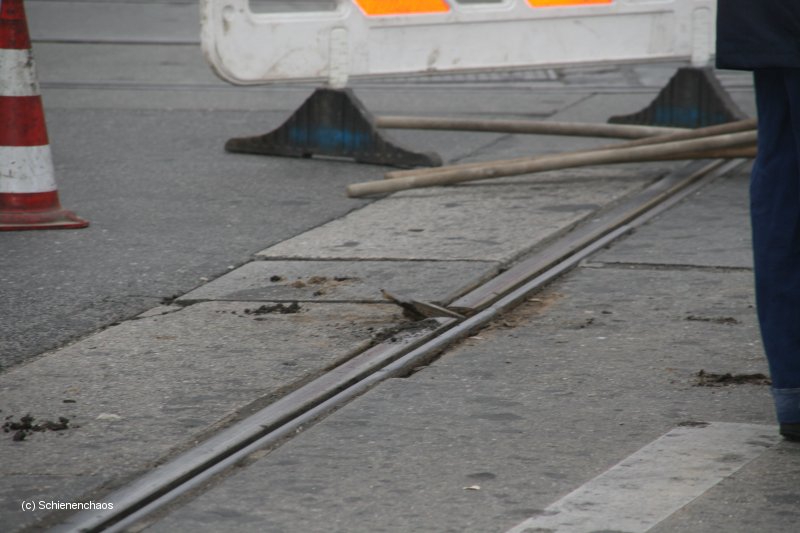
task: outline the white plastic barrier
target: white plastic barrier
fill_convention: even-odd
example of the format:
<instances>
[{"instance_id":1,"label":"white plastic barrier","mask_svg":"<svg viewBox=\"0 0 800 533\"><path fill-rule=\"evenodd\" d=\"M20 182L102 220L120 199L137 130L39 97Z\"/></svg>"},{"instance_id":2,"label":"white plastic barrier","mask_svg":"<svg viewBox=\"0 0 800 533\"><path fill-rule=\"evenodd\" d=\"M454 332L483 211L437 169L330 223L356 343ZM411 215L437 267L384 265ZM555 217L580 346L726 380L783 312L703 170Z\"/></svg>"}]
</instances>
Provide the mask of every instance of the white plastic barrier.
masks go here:
<instances>
[{"instance_id":1,"label":"white plastic barrier","mask_svg":"<svg viewBox=\"0 0 800 533\"><path fill-rule=\"evenodd\" d=\"M338 0L334 10L317 12L253 13L247 0L201 0L203 52L218 76L238 86L285 80L327 80L331 87L345 87L349 76L359 76L545 66L584 63L687 58L696 66L706 66L713 50L716 0L505 0L482 3L459 3L454 0Z\"/></svg>"}]
</instances>

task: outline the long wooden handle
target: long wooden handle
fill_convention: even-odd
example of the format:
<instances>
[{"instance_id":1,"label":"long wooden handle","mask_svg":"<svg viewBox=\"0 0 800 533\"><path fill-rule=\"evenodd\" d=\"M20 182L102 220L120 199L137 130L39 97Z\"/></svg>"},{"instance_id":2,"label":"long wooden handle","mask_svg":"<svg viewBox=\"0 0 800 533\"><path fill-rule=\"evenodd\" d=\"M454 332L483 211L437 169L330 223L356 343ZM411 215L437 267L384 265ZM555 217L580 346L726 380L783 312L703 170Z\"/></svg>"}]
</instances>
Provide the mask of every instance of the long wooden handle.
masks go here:
<instances>
[{"instance_id":1,"label":"long wooden handle","mask_svg":"<svg viewBox=\"0 0 800 533\"><path fill-rule=\"evenodd\" d=\"M486 163L480 166L472 166L468 168L438 168L436 173L353 184L347 187L347 196L356 197L393 192L406 189L450 184L468 181L599 164L610 164L679 159L699 156L704 158L714 151L733 148L752 147L757 141L757 131L743 132L651 145L547 155L528 159Z\"/></svg>"},{"instance_id":2,"label":"long wooden handle","mask_svg":"<svg viewBox=\"0 0 800 533\"><path fill-rule=\"evenodd\" d=\"M666 143L675 141L697 139L712 136L754 130L757 126L757 119L745 119L732 122L657 136L639 139L632 141L583 150L587 152ZM390 171L385 174L385 179L393 179L403 177L439 174L444 169L465 169L485 166L487 162L476 162L442 167L426 168L407 170ZM528 156L526 157L497 161L490 164L508 163L528 161L539 158Z\"/></svg>"},{"instance_id":3,"label":"long wooden handle","mask_svg":"<svg viewBox=\"0 0 800 533\"><path fill-rule=\"evenodd\" d=\"M399 129L442 130L529 134L538 134L636 139L683 131L683 128L676 128L620 124L586 123L523 120L497 120L436 117L392 116L380 116L375 119L378 128Z\"/></svg>"}]
</instances>

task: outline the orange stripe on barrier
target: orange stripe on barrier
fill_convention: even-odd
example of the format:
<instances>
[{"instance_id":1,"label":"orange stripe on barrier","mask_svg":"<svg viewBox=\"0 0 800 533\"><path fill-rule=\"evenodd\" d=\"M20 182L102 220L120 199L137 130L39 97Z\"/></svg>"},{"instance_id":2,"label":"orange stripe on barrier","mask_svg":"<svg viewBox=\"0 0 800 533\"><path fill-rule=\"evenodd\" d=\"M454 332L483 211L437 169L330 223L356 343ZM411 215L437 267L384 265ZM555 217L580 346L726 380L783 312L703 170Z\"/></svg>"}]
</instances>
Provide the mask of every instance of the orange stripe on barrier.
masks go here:
<instances>
[{"instance_id":1,"label":"orange stripe on barrier","mask_svg":"<svg viewBox=\"0 0 800 533\"><path fill-rule=\"evenodd\" d=\"M528 0L528 2L533 8L546 7L580 6L587 5L612 4L614 0Z\"/></svg>"},{"instance_id":2,"label":"orange stripe on barrier","mask_svg":"<svg viewBox=\"0 0 800 533\"><path fill-rule=\"evenodd\" d=\"M450 8L448 4L445 0L355 0L355 2L364 12L367 16L378 16L397 15L434 13L449 12Z\"/></svg>"}]
</instances>

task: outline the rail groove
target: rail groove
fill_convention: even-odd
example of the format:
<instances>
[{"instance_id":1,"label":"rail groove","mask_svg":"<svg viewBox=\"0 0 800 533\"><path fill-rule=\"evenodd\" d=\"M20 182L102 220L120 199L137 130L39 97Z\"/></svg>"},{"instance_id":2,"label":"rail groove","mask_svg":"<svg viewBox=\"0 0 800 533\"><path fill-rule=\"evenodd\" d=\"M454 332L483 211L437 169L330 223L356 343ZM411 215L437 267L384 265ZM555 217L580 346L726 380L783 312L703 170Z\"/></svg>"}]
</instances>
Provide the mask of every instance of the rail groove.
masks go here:
<instances>
[{"instance_id":1,"label":"rail groove","mask_svg":"<svg viewBox=\"0 0 800 533\"><path fill-rule=\"evenodd\" d=\"M692 163L663 177L631 198L551 243L535 254L453 302L453 306L472 310L474 314L465 319L437 319L440 325L432 331L403 338L398 342L377 345L148 473L127 486L108 494L102 501L114 504L112 510L84 511L71 516L51 531L74 532L122 531L233 466L255 451L274 445L296 433L387 379L407 375L417 368L428 363L449 346L466 337L524 301L534 292L576 266L590 255L654 217L716 178L734 169L742 161L708 160Z\"/></svg>"}]
</instances>

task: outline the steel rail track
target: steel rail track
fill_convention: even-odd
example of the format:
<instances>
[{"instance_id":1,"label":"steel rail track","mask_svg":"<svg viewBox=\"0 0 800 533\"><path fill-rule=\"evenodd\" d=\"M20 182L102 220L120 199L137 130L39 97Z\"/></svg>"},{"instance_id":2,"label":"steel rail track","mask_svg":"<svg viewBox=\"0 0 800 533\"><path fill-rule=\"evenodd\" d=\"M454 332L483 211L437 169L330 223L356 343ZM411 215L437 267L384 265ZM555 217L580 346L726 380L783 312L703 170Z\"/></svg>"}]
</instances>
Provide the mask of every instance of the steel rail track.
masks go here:
<instances>
[{"instance_id":1,"label":"steel rail track","mask_svg":"<svg viewBox=\"0 0 800 533\"><path fill-rule=\"evenodd\" d=\"M531 256L453 302L453 307L471 310L472 315L465 319L437 319L439 326L429 333L403 338L399 342L379 344L221 432L139 478L130 484L105 496L100 502L113 503L113 510L84 511L71 516L54 528L54 532L75 532L122 531L231 468L254 452L280 443L387 379L404 376L427 364L450 345L467 337L526 300L533 293L576 266L587 257L664 211L716 178L733 170L741 161L707 160L692 163L663 177L642 191L550 243Z\"/></svg>"}]
</instances>

